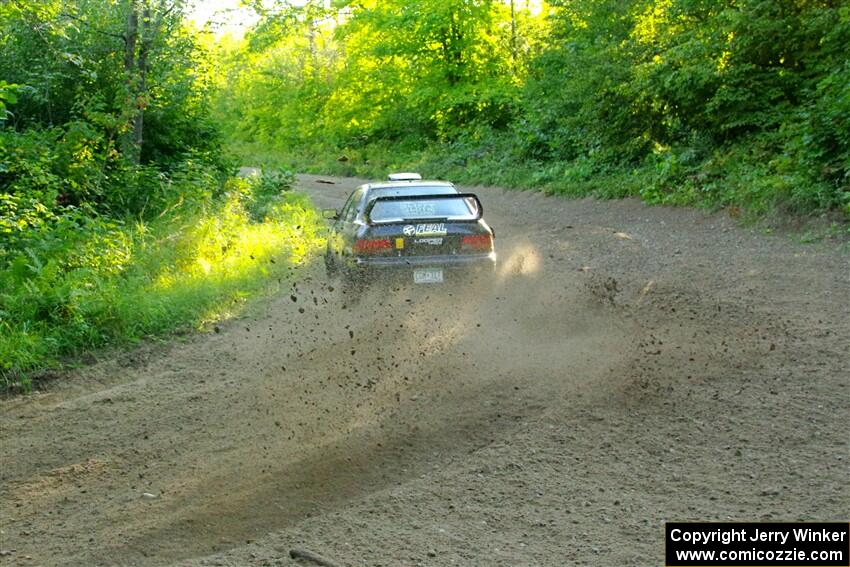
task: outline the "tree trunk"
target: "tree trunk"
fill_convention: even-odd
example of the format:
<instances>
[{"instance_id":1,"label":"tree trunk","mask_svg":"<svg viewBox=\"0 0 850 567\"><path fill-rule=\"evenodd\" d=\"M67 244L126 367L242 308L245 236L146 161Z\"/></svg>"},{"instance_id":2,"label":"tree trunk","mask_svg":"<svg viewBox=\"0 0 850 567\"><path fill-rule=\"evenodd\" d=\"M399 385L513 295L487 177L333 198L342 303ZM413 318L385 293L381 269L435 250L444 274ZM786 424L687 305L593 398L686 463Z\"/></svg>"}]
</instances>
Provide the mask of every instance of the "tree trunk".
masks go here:
<instances>
[{"instance_id":1,"label":"tree trunk","mask_svg":"<svg viewBox=\"0 0 850 567\"><path fill-rule=\"evenodd\" d=\"M124 54L124 62L126 97L125 103L127 112L128 128L121 136L120 146L124 157L134 163L138 163L138 154L136 150L135 133L135 122L138 111L136 65L136 50L139 33L138 27L139 21L138 0L129 0L126 26L124 34L125 49Z\"/></svg>"},{"instance_id":2,"label":"tree trunk","mask_svg":"<svg viewBox=\"0 0 850 567\"><path fill-rule=\"evenodd\" d=\"M148 60L154 37L155 29L151 21L152 15L149 5L145 5L142 14L142 24L141 43L137 61L138 75L136 111L133 122L133 142L134 146L133 163L138 164L140 160L142 146L144 138L144 112L147 102L146 78L148 69Z\"/></svg>"},{"instance_id":3,"label":"tree trunk","mask_svg":"<svg viewBox=\"0 0 850 567\"><path fill-rule=\"evenodd\" d=\"M124 64L125 71L129 80L135 67L135 58L136 44L138 36L138 0L129 0L129 6L125 31L124 36L125 47Z\"/></svg>"}]
</instances>

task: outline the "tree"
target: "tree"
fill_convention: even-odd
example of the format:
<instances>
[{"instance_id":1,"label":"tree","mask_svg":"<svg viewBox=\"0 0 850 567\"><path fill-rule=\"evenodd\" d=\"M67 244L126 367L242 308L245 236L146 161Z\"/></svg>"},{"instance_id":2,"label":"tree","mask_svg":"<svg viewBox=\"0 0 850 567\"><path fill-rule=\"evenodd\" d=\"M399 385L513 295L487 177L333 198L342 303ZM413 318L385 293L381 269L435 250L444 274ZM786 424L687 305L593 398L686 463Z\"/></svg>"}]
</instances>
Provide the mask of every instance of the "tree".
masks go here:
<instances>
[{"instance_id":1,"label":"tree","mask_svg":"<svg viewBox=\"0 0 850 567\"><path fill-rule=\"evenodd\" d=\"M125 156L134 164L139 164L144 138L144 115L147 104L148 86L147 82L151 58L155 43L158 39L164 23L173 13L175 18L181 18L182 1L176 0L170 2L163 0L156 2L152 0L127 0L127 11L126 24L122 38L124 43L124 71L126 78L127 99L126 106L129 117L129 125L123 137L122 148Z\"/></svg>"}]
</instances>

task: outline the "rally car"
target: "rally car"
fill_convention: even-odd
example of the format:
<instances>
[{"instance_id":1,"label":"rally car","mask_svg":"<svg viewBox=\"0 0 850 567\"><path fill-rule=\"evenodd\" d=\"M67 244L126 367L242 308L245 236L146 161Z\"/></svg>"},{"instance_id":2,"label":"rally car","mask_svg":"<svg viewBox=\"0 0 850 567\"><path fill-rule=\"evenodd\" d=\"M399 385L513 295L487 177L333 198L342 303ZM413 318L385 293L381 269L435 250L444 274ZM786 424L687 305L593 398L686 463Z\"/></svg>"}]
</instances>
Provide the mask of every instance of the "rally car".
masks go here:
<instances>
[{"instance_id":1,"label":"rally car","mask_svg":"<svg viewBox=\"0 0 850 567\"><path fill-rule=\"evenodd\" d=\"M452 183L441 181L425 181L417 174L390 174L388 181L361 185L354 190L341 210L326 210L324 216L333 220L325 256L326 269L331 276L341 274L349 280L368 281L383 276L419 284L434 284L476 273L492 273L495 267L494 231L482 218L483 208L478 197L470 193L459 193Z\"/></svg>"}]
</instances>

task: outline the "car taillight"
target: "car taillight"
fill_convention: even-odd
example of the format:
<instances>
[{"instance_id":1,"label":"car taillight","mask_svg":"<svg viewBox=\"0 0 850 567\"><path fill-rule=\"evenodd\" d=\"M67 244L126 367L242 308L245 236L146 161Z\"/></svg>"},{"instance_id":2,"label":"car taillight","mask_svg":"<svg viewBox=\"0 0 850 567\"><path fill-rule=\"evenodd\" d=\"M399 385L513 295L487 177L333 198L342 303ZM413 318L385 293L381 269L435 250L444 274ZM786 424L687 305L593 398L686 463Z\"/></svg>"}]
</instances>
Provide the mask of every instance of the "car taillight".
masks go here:
<instances>
[{"instance_id":1,"label":"car taillight","mask_svg":"<svg viewBox=\"0 0 850 567\"><path fill-rule=\"evenodd\" d=\"M490 234L477 234L473 235L469 235L463 236L461 242L462 248L480 251L491 251L493 247L492 238Z\"/></svg>"},{"instance_id":2,"label":"car taillight","mask_svg":"<svg viewBox=\"0 0 850 567\"><path fill-rule=\"evenodd\" d=\"M388 239L359 239L354 242L353 248L354 252L362 254L379 254L388 251L392 249L391 241Z\"/></svg>"}]
</instances>

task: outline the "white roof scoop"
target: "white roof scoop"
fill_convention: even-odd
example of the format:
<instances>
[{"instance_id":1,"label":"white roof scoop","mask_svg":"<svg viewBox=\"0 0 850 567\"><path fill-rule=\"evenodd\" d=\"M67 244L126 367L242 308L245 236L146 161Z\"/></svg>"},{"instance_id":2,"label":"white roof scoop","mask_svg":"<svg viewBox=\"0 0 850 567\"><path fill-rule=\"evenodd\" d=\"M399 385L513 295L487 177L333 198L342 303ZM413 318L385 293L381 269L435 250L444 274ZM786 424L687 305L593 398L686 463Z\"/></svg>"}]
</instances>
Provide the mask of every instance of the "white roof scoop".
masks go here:
<instances>
[{"instance_id":1,"label":"white roof scoop","mask_svg":"<svg viewBox=\"0 0 850 567\"><path fill-rule=\"evenodd\" d=\"M390 173L388 176L388 181L418 181L422 179L421 175L417 173L407 172L402 173Z\"/></svg>"}]
</instances>

